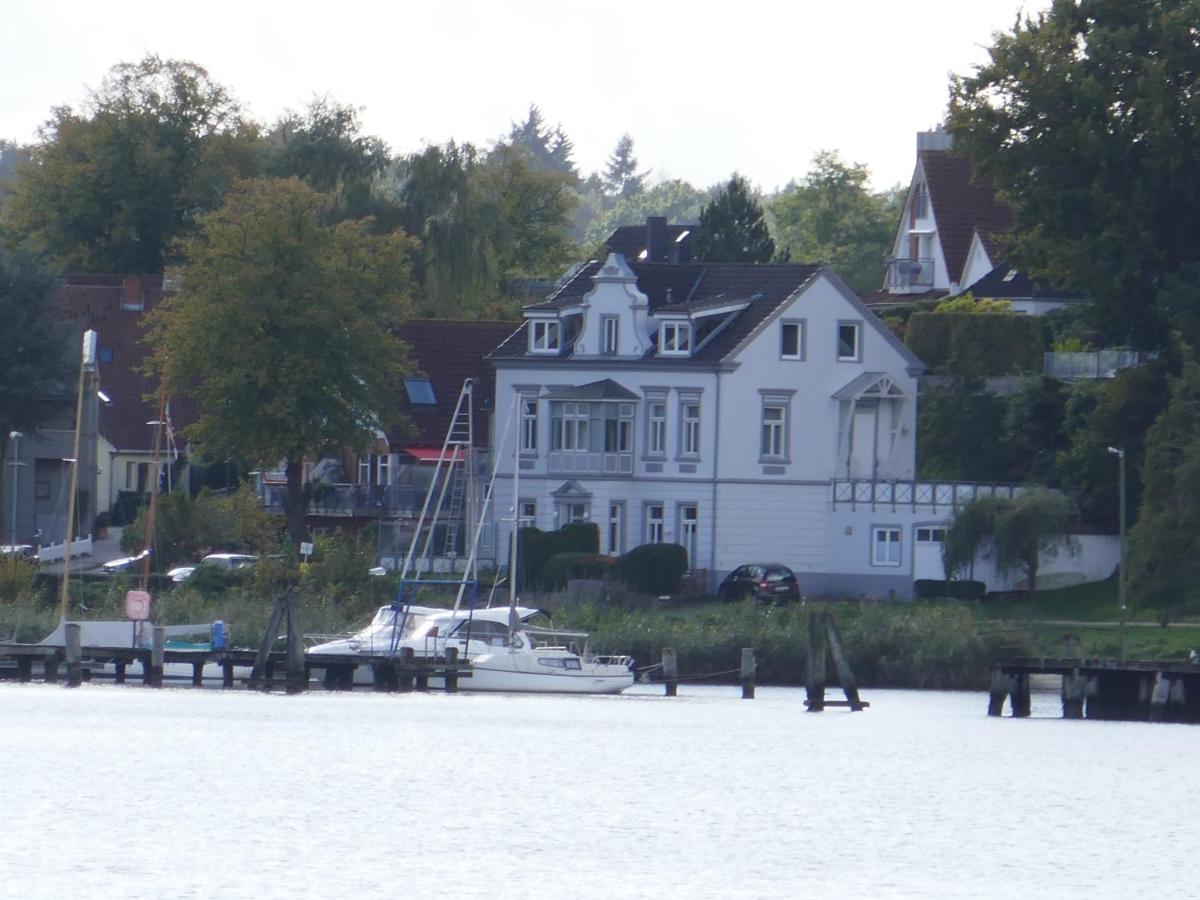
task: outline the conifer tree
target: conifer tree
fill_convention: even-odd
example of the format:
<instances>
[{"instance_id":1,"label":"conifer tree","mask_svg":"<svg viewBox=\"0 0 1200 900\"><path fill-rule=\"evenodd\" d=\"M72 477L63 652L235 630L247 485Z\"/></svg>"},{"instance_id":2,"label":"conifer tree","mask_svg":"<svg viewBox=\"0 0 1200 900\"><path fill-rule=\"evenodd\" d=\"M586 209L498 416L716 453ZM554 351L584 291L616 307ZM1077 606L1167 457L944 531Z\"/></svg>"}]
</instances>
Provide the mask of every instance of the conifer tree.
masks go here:
<instances>
[{"instance_id":1,"label":"conifer tree","mask_svg":"<svg viewBox=\"0 0 1200 900\"><path fill-rule=\"evenodd\" d=\"M626 132L621 137L607 162L605 171L602 177L602 189L606 194L616 197L627 197L643 192L648 172L638 172L638 161L633 151L633 138Z\"/></svg>"},{"instance_id":2,"label":"conifer tree","mask_svg":"<svg viewBox=\"0 0 1200 900\"><path fill-rule=\"evenodd\" d=\"M700 217L700 232L697 238L695 252L698 262L762 263L769 262L775 254L775 245L770 236L762 207L752 195L749 183L735 172L728 183L702 211Z\"/></svg>"}]
</instances>

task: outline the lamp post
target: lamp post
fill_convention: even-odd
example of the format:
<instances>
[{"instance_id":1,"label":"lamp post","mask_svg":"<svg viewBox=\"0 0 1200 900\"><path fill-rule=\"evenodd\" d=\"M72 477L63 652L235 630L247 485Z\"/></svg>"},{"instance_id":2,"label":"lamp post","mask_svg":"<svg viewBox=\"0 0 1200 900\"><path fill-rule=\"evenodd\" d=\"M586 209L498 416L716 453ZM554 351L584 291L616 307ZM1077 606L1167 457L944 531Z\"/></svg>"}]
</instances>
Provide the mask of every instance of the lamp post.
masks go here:
<instances>
[{"instance_id":1,"label":"lamp post","mask_svg":"<svg viewBox=\"0 0 1200 900\"><path fill-rule=\"evenodd\" d=\"M13 430L8 434L14 445L13 460L8 463L12 468L12 492L11 543L14 555L17 552L15 548L17 544L18 485L18 467L23 464L19 461L19 444L23 435L20 431Z\"/></svg>"},{"instance_id":2,"label":"lamp post","mask_svg":"<svg viewBox=\"0 0 1200 900\"><path fill-rule=\"evenodd\" d=\"M1107 447L1108 452L1117 455L1119 462L1119 520L1120 550L1118 598L1119 610L1119 662L1124 665L1126 657L1126 571L1125 548L1126 500L1125 450L1112 447Z\"/></svg>"}]
</instances>

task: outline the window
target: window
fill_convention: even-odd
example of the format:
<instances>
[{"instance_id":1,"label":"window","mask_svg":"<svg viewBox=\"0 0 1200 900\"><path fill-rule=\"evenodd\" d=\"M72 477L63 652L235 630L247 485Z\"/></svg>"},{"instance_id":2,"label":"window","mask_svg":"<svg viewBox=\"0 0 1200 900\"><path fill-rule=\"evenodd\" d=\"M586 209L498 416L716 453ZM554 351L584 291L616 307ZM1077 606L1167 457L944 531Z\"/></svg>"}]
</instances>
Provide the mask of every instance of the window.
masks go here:
<instances>
[{"instance_id":1,"label":"window","mask_svg":"<svg viewBox=\"0 0 1200 900\"><path fill-rule=\"evenodd\" d=\"M804 360L804 321L786 321L781 324L781 341L780 354L782 359L799 360Z\"/></svg>"},{"instance_id":2,"label":"window","mask_svg":"<svg viewBox=\"0 0 1200 900\"><path fill-rule=\"evenodd\" d=\"M917 542L927 543L930 542L945 543L945 537L946 529L939 527L920 527L916 529L916 538Z\"/></svg>"},{"instance_id":3,"label":"window","mask_svg":"<svg viewBox=\"0 0 1200 900\"><path fill-rule=\"evenodd\" d=\"M873 527L872 532L872 565L881 566L899 566L901 562L901 529L897 527L887 526L885 527Z\"/></svg>"},{"instance_id":4,"label":"window","mask_svg":"<svg viewBox=\"0 0 1200 900\"><path fill-rule=\"evenodd\" d=\"M583 523L588 521L588 504L585 502L568 502L563 504L561 512L562 524L570 524Z\"/></svg>"},{"instance_id":5,"label":"window","mask_svg":"<svg viewBox=\"0 0 1200 900\"><path fill-rule=\"evenodd\" d=\"M839 322L837 336L838 348L837 346L838 361L861 361L861 348L860 344L861 324L857 322Z\"/></svg>"},{"instance_id":6,"label":"window","mask_svg":"<svg viewBox=\"0 0 1200 900\"><path fill-rule=\"evenodd\" d=\"M697 559L698 538L698 508L696 504L680 504L679 509L679 541L687 552L687 563L689 568L695 568Z\"/></svg>"},{"instance_id":7,"label":"window","mask_svg":"<svg viewBox=\"0 0 1200 900\"><path fill-rule=\"evenodd\" d=\"M390 454L379 454L375 456L376 466L376 484L381 485L386 485L390 484Z\"/></svg>"},{"instance_id":8,"label":"window","mask_svg":"<svg viewBox=\"0 0 1200 900\"><path fill-rule=\"evenodd\" d=\"M358 484L386 485L390 483L390 454L376 454L372 453L360 456L358 460Z\"/></svg>"},{"instance_id":9,"label":"window","mask_svg":"<svg viewBox=\"0 0 1200 900\"><path fill-rule=\"evenodd\" d=\"M590 403L563 402L555 405L552 420L552 449L558 451L587 451L589 447L589 427Z\"/></svg>"},{"instance_id":10,"label":"window","mask_svg":"<svg viewBox=\"0 0 1200 900\"><path fill-rule=\"evenodd\" d=\"M928 189L925 183L922 182L916 186L913 197L912 210L912 215L913 219L922 218L926 216L928 207Z\"/></svg>"},{"instance_id":11,"label":"window","mask_svg":"<svg viewBox=\"0 0 1200 900\"><path fill-rule=\"evenodd\" d=\"M126 462L125 485L125 489L130 491L145 492L149 476L150 463Z\"/></svg>"},{"instance_id":12,"label":"window","mask_svg":"<svg viewBox=\"0 0 1200 900\"><path fill-rule=\"evenodd\" d=\"M645 543L662 543L664 539L664 508L662 503L650 503L645 506Z\"/></svg>"},{"instance_id":13,"label":"window","mask_svg":"<svg viewBox=\"0 0 1200 900\"><path fill-rule=\"evenodd\" d=\"M536 453L538 446L537 436L538 430L538 403L537 399L522 398L520 402L521 406L521 453Z\"/></svg>"},{"instance_id":14,"label":"window","mask_svg":"<svg viewBox=\"0 0 1200 900\"><path fill-rule=\"evenodd\" d=\"M604 452L632 452L634 408L633 404L618 404L617 416L613 417L610 410L606 409L604 419Z\"/></svg>"},{"instance_id":15,"label":"window","mask_svg":"<svg viewBox=\"0 0 1200 900\"><path fill-rule=\"evenodd\" d=\"M661 332L659 346L660 355L689 355L691 350L691 324L687 322L664 322L661 327Z\"/></svg>"},{"instance_id":16,"label":"window","mask_svg":"<svg viewBox=\"0 0 1200 900\"><path fill-rule=\"evenodd\" d=\"M623 552L624 544L624 514L625 508L623 503L610 503L609 508L608 533L608 555L618 556Z\"/></svg>"},{"instance_id":17,"label":"window","mask_svg":"<svg viewBox=\"0 0 1200 900\"><path fill-rule=\"evenodd\" d=\"M518 501L518 527L522 528L527 527L534 527L536 522L536 500L522 499Z\"/></svg>"},{"instance_id":18,"label":"window","mask_svg":"<svg viewBox=\"0 0 1200 900\"><path fill-rule=\"evenodd\" d=\"M364 454L358 458L358 477L357 482L360 484L366 484L370 483L370 476L371 468L369 455Z\"/></svg>"},{"instance_id":19,"label":"window","mask_svg":"<svg viewBox=\"0 0 1200 900\"><path fill-rule=\"evenodd\" d=\"M680 455L684 457L695 457L699 455L700 449L700 405L698 399L684 399L681 403L680 411L681 417L681 430Z\"/></svg>"},{"instance_id":20,"label":"window","mask_svg":"<svg viewBox=\"0 0 1200 900\"><path fill-rule=\"evenodd\" d=\"M786 417L787 409L785 405L769 403L763 405L760 456L765 459L786 459Z\"/></svg>"},{"instance_id":21,"label":"window","mask_svg":"<svg viewBox=\"0 0 1200 900\"><path fill-rule=\"evenodd\" d=\"M436 399L431 382L426 377L417 379L405 379L404 383L409 402L415 405L436 405Z\"/></svg>"},{"instance_id":22,"label":"window","mask_svg":"<svg viewBox=\"0 0 1200 900\"><path fill-rule=\"evenodd\" d=\"M530 321L530 351L534 353L556 353L560 348L560 340L561 334L559 321L549 320L539 320L535 319Z\"/></svg>"},{"instance_id":23,"label":"window","mask_svg":"<svg viewBox=\"0 0 1200 900\"><path fill-rule=\"evenodd\" d=\"M647 456L658 457L664 456L666 452L667 405L665 400L650 400L647 406L647 441L646 450Z\"/></svg>"},{"instance_id":24,"label":"window","mask_svg":"<svg viewBox=\"0 0 1200 900\"><path fill-rule=\"evenodd\" d=\"M603 330L603 338L602 353L609 355L617 355L619 347L619 317L615 316L602 316Z\"/></svg>"}]
</instances>

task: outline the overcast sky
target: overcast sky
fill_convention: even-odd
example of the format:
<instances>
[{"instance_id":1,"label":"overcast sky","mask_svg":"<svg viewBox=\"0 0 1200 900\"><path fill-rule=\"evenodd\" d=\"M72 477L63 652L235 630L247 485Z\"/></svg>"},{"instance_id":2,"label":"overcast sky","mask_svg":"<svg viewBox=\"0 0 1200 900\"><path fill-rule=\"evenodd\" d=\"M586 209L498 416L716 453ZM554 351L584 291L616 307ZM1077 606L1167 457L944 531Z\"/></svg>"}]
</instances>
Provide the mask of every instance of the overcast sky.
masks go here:
<instances>
[{"instance_id":1,"label":"overcast sky","mask_svg":"<svg viewBox=\"0 0 1200 900\"><path fill-rule=\"evenodd\" d=\"M945 113L949 72L965 73L985 59L992 32L1012 26L1018 11L1036 12L1049 0L926 0L917 4L880 0L742 0L714 3L644 0L615 7L569 0L322 2L119 0L6 0L0 7L0 137L28 142L56 104L78 105L112 65L152 53L197 62L237 97L253 117L269 122L286 109L300 109L317 93L362 107L365 127L401 153L453 139L487 144L523 117L532 101L574 141L577 165L584 174L601 167L623 131L632 134L640 161L657 178L678 177L704 187L739 171L768 191L804 174L815 151L836 148L845 160L868 164L877 187L910 180L916 132L934 126Z\"/></svg>"}]
</instances>

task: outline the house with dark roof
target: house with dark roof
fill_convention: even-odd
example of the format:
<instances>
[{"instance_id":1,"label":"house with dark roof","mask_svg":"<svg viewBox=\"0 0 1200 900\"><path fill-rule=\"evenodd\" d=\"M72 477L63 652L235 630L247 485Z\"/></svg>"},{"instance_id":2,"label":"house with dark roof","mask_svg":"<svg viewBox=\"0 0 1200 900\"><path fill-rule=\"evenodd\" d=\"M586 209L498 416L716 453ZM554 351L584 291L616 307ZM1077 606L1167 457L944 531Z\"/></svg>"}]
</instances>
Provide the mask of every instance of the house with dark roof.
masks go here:
<instances>
[{"instance_id":1,"label":"house with dark roof","mask_svg":"<svg viewBox=\"0 0 1200 900\"><path fill-rule=\"evenodd\" d=\"M673 263L686 263L692 261L694 245L700 230L699 224L668 224L666 217L649 216L644 225L628 225L618 226L606 241L606 249L611 253L619 254L628 260L638 262Z\"/></svg>"},{"instance_id":2,"label":"house with dark roof","mask_svg":"<svg viewBox=\"0 0 1200 900\"><path fill-rule=\"evenodd\" d=\"M911 557L900 550L912 514L833 504L838 483L910 482L914 476L917 377L924 366L830 270L809 264L761 265L638 262L614 253L590 263L544 301L524 308L525 323L488 357L496 369L497 430L504 410L513 410L515 440L494 450L499 461L495 509L516 508L519 520L550 530L571 522L595 521L603 553L620 554L642 543L675 542L685 546L693 570L706 570L711 585L740 564L779 561L794 568L808 593L912 593ZM513 525L498 521L500 546Z\"/></svg>"}]
</instances>

